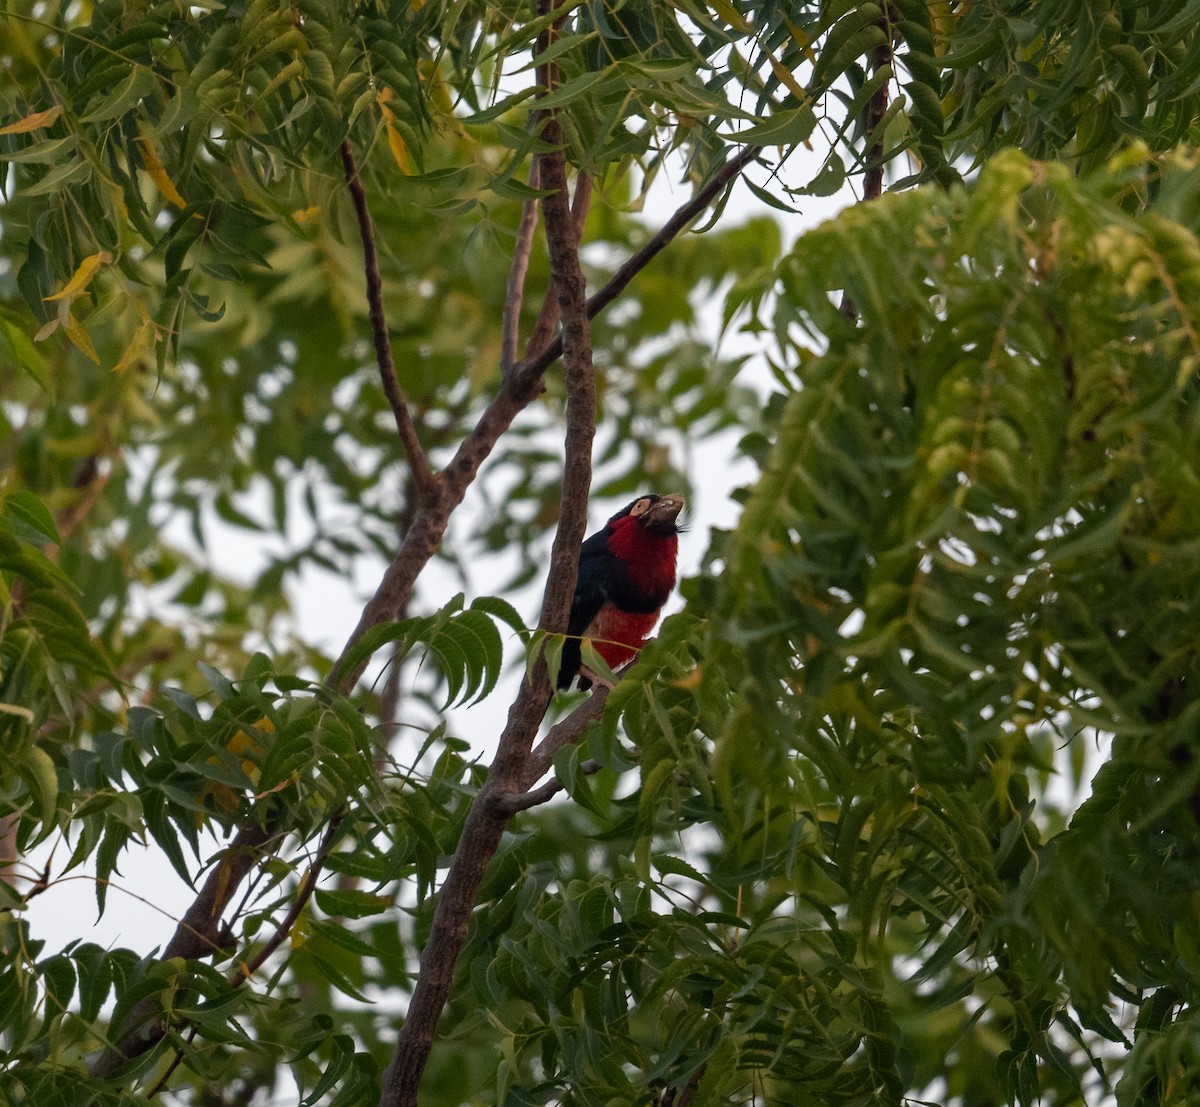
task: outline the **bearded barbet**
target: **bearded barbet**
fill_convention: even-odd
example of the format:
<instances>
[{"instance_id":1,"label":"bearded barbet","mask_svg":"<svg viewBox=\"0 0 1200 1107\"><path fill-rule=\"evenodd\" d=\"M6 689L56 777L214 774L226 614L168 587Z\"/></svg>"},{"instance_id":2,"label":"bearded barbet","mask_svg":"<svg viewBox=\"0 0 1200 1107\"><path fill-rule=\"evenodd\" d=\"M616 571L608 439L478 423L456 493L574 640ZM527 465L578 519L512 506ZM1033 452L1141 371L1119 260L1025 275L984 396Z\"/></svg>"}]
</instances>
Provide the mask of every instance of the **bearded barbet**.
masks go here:
<instances>
[{"instance_id":1,"label":"bearded barbet","mask_svg":"<svg viewBox=\"0 0 1200 1107\"><path fill-rule=\"evenodd\" d=\"M592 639L598 653L613 670L635 656L658 620L660 611L675 584L680 512L685 498L677 492L665 495L645 494L613 516L601 530L587 539L581 547L578 576L558 678L558 687L565 690L579 673L581 690L589 688L596 675L581 668L581 637Z\"/></svg>"}]
</instances>

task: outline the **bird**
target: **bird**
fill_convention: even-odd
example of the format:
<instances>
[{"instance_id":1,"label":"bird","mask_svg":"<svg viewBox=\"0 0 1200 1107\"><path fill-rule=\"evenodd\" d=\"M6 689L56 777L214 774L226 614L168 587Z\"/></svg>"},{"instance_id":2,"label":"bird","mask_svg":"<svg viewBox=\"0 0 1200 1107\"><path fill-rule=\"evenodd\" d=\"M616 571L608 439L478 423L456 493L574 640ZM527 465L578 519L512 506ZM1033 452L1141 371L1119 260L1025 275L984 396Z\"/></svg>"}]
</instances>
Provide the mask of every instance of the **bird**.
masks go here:
<instances>
[{"instance_id":1,"label":"bird","mask_svg":"<svg viewBox=\"0 0 1200 1107\"><path fill-rule=\"evenodd\" d=\"M581 546L577 581L557 681L559 689L568 689L577 674L580 678L579 687L586 691L597 678L581 664L581 638L588 637L609 667L614 669L637 654L657 621L662 607L675 585L680 513L686 503L682 494L647 494L640 496L610 518L601 530L587 538Z\"/></svg>"}]
</instances>

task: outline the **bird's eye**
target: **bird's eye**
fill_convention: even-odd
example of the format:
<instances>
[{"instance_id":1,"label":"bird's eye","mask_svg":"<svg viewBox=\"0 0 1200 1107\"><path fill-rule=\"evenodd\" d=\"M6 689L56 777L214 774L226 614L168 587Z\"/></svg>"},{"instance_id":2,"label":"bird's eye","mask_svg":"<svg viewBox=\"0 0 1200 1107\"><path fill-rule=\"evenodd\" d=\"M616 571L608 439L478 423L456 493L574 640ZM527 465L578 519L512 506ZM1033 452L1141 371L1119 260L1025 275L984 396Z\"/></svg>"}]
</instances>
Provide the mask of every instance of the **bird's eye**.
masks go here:
<instances>
[{"instance_id":1,"label":"bird's eye","mask_svg":"<svg viewBox=\"0 0 1200 1107\"><path fill-rule=\"evenodd\" d=\"M637 517L646 512L650 506L651 502L649 498L642 498L635 502L631 508L629 513L631 517Z\"/></svg>"}]
</instances>

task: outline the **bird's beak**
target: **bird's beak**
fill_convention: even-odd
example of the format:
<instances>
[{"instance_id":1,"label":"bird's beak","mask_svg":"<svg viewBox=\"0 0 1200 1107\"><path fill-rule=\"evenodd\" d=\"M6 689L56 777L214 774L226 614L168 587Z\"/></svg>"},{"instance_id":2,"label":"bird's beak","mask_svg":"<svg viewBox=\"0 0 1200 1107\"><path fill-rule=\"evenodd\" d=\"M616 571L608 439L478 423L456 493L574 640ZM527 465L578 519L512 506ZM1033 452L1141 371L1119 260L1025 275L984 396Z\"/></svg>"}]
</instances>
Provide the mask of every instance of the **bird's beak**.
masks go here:
<instances>
[{"instance_id":1,"label":"bird's beak","mask_svg":"<svg viewBox=\"0 0 1200 1107\"><path fill-rule=\"evenodd\" d=\"M649 507L641 519L643 525L656 532L667 533L677 533L677 519L685 504L685 497L679 493L671 493L662 496Z\"/></svg>"}]
</instances>

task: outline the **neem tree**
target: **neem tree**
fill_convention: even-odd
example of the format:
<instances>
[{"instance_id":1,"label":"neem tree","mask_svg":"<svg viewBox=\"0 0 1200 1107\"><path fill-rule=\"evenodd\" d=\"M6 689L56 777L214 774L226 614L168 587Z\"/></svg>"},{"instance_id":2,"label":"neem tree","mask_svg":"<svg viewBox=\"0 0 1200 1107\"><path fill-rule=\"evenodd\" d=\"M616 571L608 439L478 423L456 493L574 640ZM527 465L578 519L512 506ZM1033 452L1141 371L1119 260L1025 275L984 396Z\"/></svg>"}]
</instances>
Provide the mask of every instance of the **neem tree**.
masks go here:
<instances>
[{"instance_id":1,"label":"neem tree","mask_svg":"<svg viewBox=\"0 0 1200 1107\"><path fill-rule=\"evenodd\" d=\"M0 348L3 352L0 695L4 855L0 1032L6 1097L27 1104L198 1103L512 1104L941 1103L1184 1103L1197 1093L1200 890L1197 640L1200 635L1199 170L1191 147L1200 113L1200 4L1109 2L548 3L16 3L3 13L5 203L0 208ZM732 533L717 534L685 605L611 693L598 689L542 734L597 454L605 498L688 485L679 447L736 428L761 470ZM165 950L104 949L85 941L48 951L23 916L25 903L90 864L103 912L132 840L161 848L197 893ZM341 656L325 657L295 636L285 593L316 566L347 576L382 556L388 565ZM418 585L430 560L514 550L517 582L540 574L536 542L556 528L538 629L496 596L452 601ZM736 178L779 207L851 186L864 199L780 257L773 221L726 227L722 203ZM446 704L491 695L514 629L532 659L488 772L446 724ZM763 409L695 316L714 293L774 368L776 391ZM628 215L648 178L679 170L694 190L674 219L651 230ZM213 520L260 533L271 558L250 584L228 575ZM1048 774L1079 784L1089 748L1106 751L1087 798L1068 821ZM377 693L358 679L379 650L393 662Z\"/></svg>"}]
</instances>

